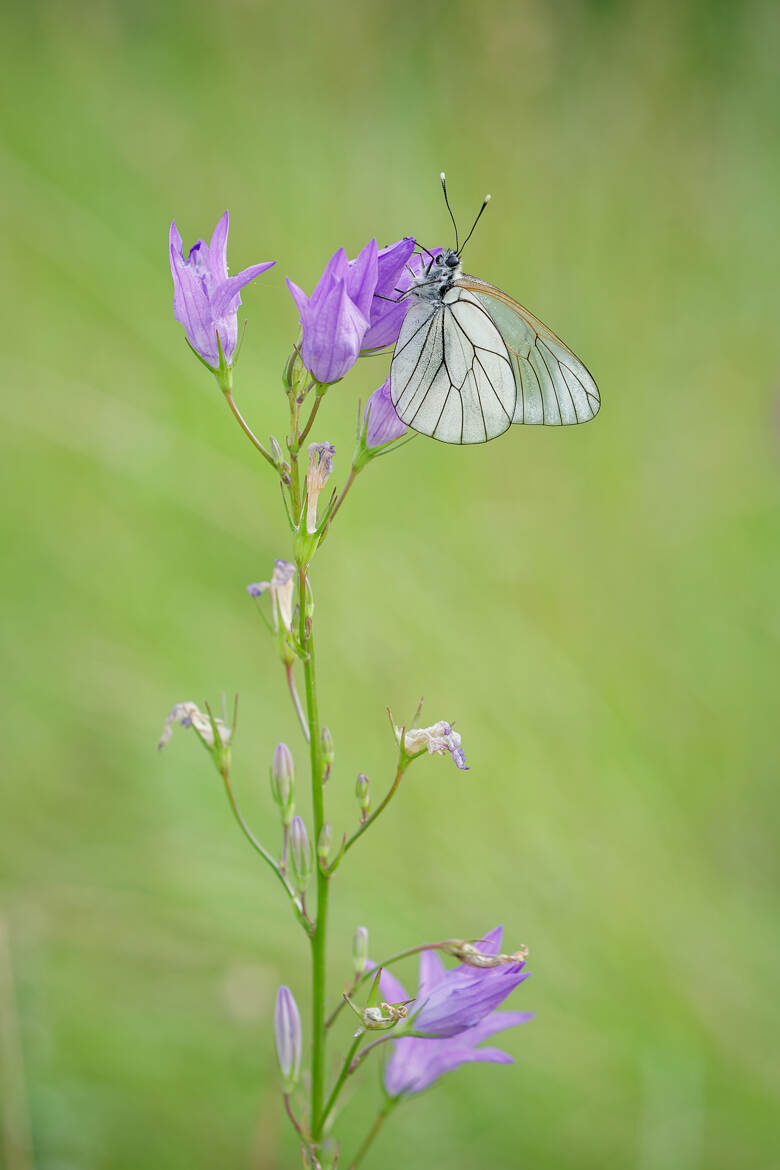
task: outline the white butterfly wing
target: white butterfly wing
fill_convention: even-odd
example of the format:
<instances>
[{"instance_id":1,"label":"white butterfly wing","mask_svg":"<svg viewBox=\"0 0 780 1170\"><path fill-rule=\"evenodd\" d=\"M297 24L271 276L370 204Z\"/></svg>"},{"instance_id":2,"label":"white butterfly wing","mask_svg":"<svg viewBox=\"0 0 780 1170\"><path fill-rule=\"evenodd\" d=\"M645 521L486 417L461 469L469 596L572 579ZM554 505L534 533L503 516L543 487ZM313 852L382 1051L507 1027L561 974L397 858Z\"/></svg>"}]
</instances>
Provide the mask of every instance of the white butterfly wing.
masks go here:
<instances>
[{"instance_id":1,"label":"white butterfly wing","mask_svg":"<svg viewBox=\"0 0 780 1170\"><path fill-rule=\"evenodd\" d=\"M445 442L456 444L483 443L503 433L513 422L517 397L517 387L510 357L496 324L479 300L465 289L453 287L439 300L418 300L406 313L395 349L391 367L391 399L401 420L412 429Z\"/></svg>"},{"instance_id":2,"label":"white butterfly wing","mask_svg":"<svg viewBox=\"0 0 780 1170\"><path fill-rule=\"evenodd\" d=\"M586 367L551 330L521 305L501 290L477 277L463 274L456 286L469 291L489 313L511 354L517 374L517 397L513 422L529 424L568 425L590 421L600 409L600 395L595 382Z\"/></svg>"}]
</instances>

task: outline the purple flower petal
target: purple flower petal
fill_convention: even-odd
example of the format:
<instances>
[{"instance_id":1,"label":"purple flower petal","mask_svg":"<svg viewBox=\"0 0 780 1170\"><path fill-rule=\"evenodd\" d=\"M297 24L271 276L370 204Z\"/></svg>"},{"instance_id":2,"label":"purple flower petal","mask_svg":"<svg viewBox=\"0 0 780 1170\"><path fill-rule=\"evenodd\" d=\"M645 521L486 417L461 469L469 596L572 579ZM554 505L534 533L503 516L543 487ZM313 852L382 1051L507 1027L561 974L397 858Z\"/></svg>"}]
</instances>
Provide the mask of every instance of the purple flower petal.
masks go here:
<instances>
[{"instance_id":1,"label":"purple flower petal","mask_svg":"<svg viewBox=\"0 0 780 1170\"><path fill-rule=\"evenodd\" d=\"M418 999L425 999L437 985L445 979L447 974L447 969L436 951L431 950L421 952L419 968L419 982Z\"/></svg>"},{"instance_id":2,"label":"purple flower petal","mask_svg":"<svg viewBox=\"0 0 780 1170\"><path fill-rule=\"evenodd\" d=\"M356 259L350 262L348 267L347 286L349 297L366 319L370 318L373 298L377 282L377 242L373 238L362 250Z\"/></svg>"},{"instance_id":3,"label":"purple flower petal","mask_svg":"<svg viewBox=\"0 0 780 1170\"><path fill-rule=\"evenodd\" d=\"M451 1041L405 1038L396 1042L393 1053L385 1071L385 1088L390 1096L397 1096L403 1093L418 1093L429 1087L438 1078L466 1063L483 1062L509 1064L513 1063L513 1058L502 1050L494 1048L477 1049Z\"/></svg>"},{"instance_id":4,"label":"purple flower petal","mask_svg":"<svg viewBox=\"0 0 780 1170\"><path fill-rule=\"evenodd\" d=\"M304 326L302 353L304 364L319 382L325 384L340 380L354 364L360 352L361 343L367 327L367 320L349 297L345 279L338 279L322 300L317 311Z\"/></svg>"},{"instance_id":5,"label":"purple flower petal","mask_svg":"<svg viewBox=\"0 0 780 1170\"><path fill-rule=\"evenodd\" d=\"M474 1026L499 1005L529 974L523 971L524 962L485 969L457 969L435 987L414 1016L414 1027L416 1031L444 1037L453 1036ZM410 1008L410 1016L416 1011L416 1004Z\"/></svg>"},{"instance_id":6,"label":"purple flower petal","mask_svg":"<svg viewBox=\"0 0 780 1170\"><path fill-rule=\"evenodd\" d=\"M229 213L227 209L216 225L210 242L208 246L209 265L215 284L228 279L227 256L227 243L229 228Z\"/></svg>"},{"instance_id":7,"label":"purple flower petal","mask_svg":"<svg viewBox=\"0 0 780 1170\"><path fill-rule=\"evenodd\" d=\"M404 435L408 429L398 416L393 405L390 390L390 377L369 397L363 416L368 419L366 431L366 446L371 450Z\"/></svg>"},{"instance_id":8,"label":"purple flower petal","mask_svg":"<svg viewBox=\"0 0 780 1170\"><path fill-rule=\"evenodd\" d=\"M270 262L264 262L250 266L239 273L226 279L217 289L212 298L212 310L216 317L221 317L228 313L235 313L241 303L240 290L259 275L273 266L275 261Z\"/></svg>"}]
</instances>

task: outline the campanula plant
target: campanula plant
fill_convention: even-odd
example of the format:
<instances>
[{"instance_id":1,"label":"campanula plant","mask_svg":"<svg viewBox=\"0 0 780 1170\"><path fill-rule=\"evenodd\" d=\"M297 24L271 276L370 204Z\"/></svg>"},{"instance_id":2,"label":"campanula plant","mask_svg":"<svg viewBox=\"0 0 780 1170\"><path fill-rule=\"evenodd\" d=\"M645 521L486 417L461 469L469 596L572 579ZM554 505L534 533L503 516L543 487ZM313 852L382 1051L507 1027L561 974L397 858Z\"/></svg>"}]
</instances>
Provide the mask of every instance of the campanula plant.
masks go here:
<instances>
[{"instance_id":1,"label":"campanula plant","mask_svg":"<svg viewBox=\"0 0 780 1170\"><path fill-rule=\"evenodd\" d=\"M389 785L376 795L365 773L350 781L339 775L333 736L321 722L312 577L316 555L360 473L377 457L395 451L415 435L395 410L390 377L357 410L357 439L349 470L339 486L336 447L313 428L327 393L350 393L338 386L362 355L395 345L415 289L425 288L442 249L420 251L411 235L380 250L372 239L351 262L343 247L334 252L309 296L289 278L291 332L299 337L283 366L286 440L261 443L233 400L233 375L238 349L240 291L274 262L257 263L230 278L227 267L228 212L224 213L208 244L200 239L185 257L179 230L171 223L169 249L174 288L174 315L196 355L212 371L232 413L281 488L291 538L263 579L245 587L265 624L300 726L300 748L284 744L267 727L270 791L279 815L272 841L262 842L238 806L232 781L237 716L177 701L165 721L160 748L169 741L175 726L191 729L213 760L237 823L251 846L273 872L309 947L311 997L303 1017L288 986L278 989L273 1022L284 1109L296 1133L305 1167L315 1170L360 1166L390 1112L466 1062L511 1063L511 1055L486 1043L495 1034L525 1022L530 1012L497 1010L527 977L525 946L503 954L499 927L477 940L455 937L411 943L404 951L374 962L367 926L357 924L351 944L334 940L344 959L345 991L331 1003L325 981L329 902L349 870L348 857L398 793L407 770L427 756L446 756L460 771L468 768L460 733L444 718L424 726L420 708L405 725L392 723L387 737L394 761ZM344 1088L372 1062L382 1069L382 1096L362 1143L354 1150L342 1149L337 1130L338 1108ZM355 787L355 822L344 831L334 829L327 818L325 782ZM396 963L419 954L420 972L417 990L410 994L394 973ZM307 821L297 810L297 789L304 773L311 792L313 816Z\"/></svg>"}]
</instances>

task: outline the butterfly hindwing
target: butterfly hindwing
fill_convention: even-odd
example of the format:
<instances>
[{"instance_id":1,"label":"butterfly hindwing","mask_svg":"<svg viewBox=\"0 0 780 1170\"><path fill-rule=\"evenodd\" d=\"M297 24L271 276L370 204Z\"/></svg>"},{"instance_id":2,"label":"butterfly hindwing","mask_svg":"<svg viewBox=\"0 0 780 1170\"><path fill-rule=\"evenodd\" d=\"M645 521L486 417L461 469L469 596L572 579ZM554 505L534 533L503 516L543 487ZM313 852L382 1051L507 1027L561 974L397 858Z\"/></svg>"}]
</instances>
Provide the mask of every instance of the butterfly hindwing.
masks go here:
<instances>
[{"instance_id":1,"label":"butterfly hindwing","mask_svg":"<svg viewBox=\"0 0 780 1170\"><path fill-rule=\"evenodd\" d=\"M517 397L513 422L529 424L568 425L590 421L600 409L600 395L595 382L586 367L550 329L500 289L476 277L464 274L457 280L457 287L469 292L488 312L512 357L517 376Z\"/></svg>"},{"instance_id":2,"label":"butterfly hindwing","mask_svg":"<svg viewBox=\"0 0 780 1170\"><path fill-rule=\"evenodd\" d=\"M445 442L459 444L482 443L504 432L512 423L516 410L517 386L511 360L496 323L479 299L464 288L453 286L439 299L417 300L408 310L397 342L391 367L391 395L397 414L412 429Z\"/></svg>"}]
</instances>

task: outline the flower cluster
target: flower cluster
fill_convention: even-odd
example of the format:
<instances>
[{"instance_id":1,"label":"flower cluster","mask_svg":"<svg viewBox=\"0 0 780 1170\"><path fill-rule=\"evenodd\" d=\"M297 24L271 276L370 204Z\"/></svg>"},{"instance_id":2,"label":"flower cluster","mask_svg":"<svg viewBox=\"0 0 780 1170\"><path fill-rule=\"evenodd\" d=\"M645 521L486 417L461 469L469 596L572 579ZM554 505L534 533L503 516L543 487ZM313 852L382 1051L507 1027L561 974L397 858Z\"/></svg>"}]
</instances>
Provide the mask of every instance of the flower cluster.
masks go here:
<instances>
[{"instance_id":1,"label":"flower cluster","mask_svg":"<svg viewBox=\"0 0 780 1170\"><path fill-rule=\"evenodd\" d=\"M250 845L275 874L296 920L311 944L312 1033L305 1046L300 1012L290 987L280 986L274 1009L274 1030L284 1106L300 1140L306 1170L335 1170L339 1157L338 1141L329 1135L343 1085L378 1044L391 1054L384 1067L385 1105L357 1155L361 1159L391 1106L427 1088L442 1075L468 1062L510 1063L511 1055L486 1043L492 1035L530 1020L532 1013L497 1010L526 977L527 948L502 953L500 926L476 942L454 939L394 955L386 963L420 951L419 987L411 996L386 965L371 962L367 927L357 926L352 940L347 990L328 1017L324 991L331 880L349 851L375 823L396 793L409 763L425 755L449 756L460 771L468 770L460 734L444 719L425 727L397 727L390 716L398 747L394 776L386 793L377 795L364 771L356 777L352 827L343 832L326 818L326 795L338 780L341 763L330 730L320 722L313 637L315 611L310 567L357 475L369 462L398 448L413 436L395 411L388 377L357 410L357 437L349 473L341 490L333 490L335 447L313 431L327 388L345 377L361 356L396 344L411 297L405 295L441 253L439 248L423 257L411 235L380 249L372 238L352 261L341 247L330 258L310 294L287 279L301 328L281 377L286 400L282 442L272 436L267 445L256 436L233 400L233 370L238 354L238 313L242 289L275 262L256 263L230 278L227 267L228 212L224 212L208 243L201 239L185 254L175 221L168 236L176 318L185 328L188 344L217 377L227 403L241 429L270 466L281 493L291 537L289 559L277 558L267 579L245 586L278 649L292 704L302 732L311 779L311 801L299 801L300 773L288 743L276 742L268 772L275 813L276 848L263 844L240 808L231 775L236 726L189 702L176 703L167 717L158 746L167 744L176 725L192 728L218 768L233 814ZM326 1032L346 1002L360 1023L333 1084L325 1051ZM366 1001L359 991L369 978L373 982ZM447 970L438 951L458 961ZM419 722L422 703L410 722Z\"/></svg>"}]
</instances>

